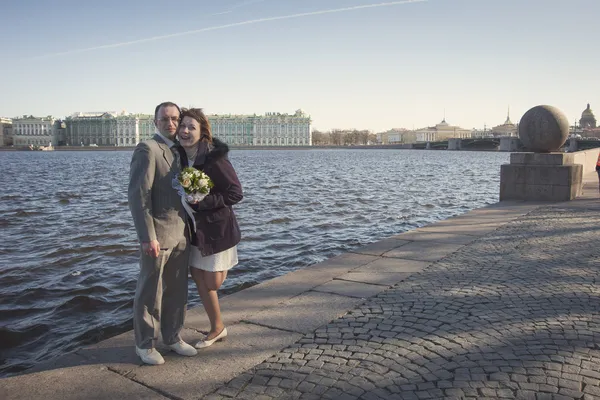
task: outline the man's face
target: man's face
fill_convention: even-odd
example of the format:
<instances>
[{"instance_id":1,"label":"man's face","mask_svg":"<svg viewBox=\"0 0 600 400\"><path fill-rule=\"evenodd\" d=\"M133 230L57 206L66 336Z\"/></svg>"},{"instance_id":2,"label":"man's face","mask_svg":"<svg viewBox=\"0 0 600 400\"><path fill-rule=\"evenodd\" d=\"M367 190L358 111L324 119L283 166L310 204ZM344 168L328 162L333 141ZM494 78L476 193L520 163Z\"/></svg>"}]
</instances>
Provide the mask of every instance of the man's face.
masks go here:
<instances>
[{"instance_id":1,"label":"man's face","mask_svg":"<svg viewBox=\"0 0 600 400\"><path fill-rule=\"evenodd\" d=\"M180 114L177 108L173 106L162 106L158 111L155 121L155 125L160 133L164 136L172 140L175 138L176 131L179 123Z\"/></svg>"}]
</instances>

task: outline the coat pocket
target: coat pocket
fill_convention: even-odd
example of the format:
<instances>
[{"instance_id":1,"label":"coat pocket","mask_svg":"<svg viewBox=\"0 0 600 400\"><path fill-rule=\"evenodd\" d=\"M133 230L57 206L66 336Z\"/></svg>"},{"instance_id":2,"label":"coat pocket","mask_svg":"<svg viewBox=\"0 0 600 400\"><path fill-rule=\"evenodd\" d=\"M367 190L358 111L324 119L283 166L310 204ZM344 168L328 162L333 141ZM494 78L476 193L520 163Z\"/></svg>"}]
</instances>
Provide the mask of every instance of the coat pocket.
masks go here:
<instances>
[{"instance_id":1,"label":"coat pocket","mask_svg":"<svg viewBox=\"0 0 600 400\"><path fill-rule=\"evenodd\" d=\"M229 227L229 222L231 211L228 207L224 207L206 216L206 233L209 239L214 241L223 239L226 235L228 225Z\"/></svg>"}]
</instances>

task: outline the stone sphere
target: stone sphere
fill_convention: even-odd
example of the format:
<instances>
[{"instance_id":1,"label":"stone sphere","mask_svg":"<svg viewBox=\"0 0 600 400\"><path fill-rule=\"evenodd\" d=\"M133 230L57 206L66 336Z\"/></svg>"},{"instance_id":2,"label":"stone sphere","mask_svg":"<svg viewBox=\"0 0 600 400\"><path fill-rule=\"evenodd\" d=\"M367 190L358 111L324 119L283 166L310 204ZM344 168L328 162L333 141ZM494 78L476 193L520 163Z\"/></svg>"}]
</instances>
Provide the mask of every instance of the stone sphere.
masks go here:
<instances>
[{"instance_id":1,"label":"stone sphere","mask_svg":"<svg viewBox=\"0 0 600 400\"><path fill-rule=\"evenodd\" d=\"M525 148L530 151L545 153L559 150L566 141L569 133L569 123L564 113L555 107L546 105L539 105L528 110L523 116L520 121L518 131L520 139Z\"/></svg>"}]
</instances>

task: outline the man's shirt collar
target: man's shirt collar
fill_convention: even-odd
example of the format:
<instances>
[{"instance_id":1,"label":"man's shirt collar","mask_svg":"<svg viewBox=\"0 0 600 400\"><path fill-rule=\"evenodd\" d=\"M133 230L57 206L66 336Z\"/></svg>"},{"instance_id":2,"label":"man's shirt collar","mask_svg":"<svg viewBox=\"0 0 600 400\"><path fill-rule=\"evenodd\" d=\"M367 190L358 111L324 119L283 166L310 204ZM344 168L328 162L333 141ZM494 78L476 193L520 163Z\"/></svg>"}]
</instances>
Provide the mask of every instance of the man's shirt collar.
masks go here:
<instances>
[{"instance_id":1,"label":"man's shirt collar","mask_svg":"<svg viewBox=\"0 0 600 400\"><path fill-rule=\"evenodd\" d=\"M175 142L172 140L166 137L159 132L156 133L163 139L163 140L168 146L170 148L174 146Z\"/></svg>"}]
</instances>

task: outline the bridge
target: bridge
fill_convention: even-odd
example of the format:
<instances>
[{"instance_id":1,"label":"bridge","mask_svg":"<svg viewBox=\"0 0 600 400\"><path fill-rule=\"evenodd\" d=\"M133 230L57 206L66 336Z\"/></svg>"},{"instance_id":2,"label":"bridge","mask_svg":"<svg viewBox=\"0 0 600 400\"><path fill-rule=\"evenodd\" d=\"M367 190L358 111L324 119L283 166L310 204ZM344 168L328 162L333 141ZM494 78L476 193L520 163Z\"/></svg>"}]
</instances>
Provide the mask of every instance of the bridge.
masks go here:
<instances>
[{"instance_id":1,"label":"bridge","mask_svg":"<svg viewBox=\"0 0 600 400\"><path fill-rule=\"evenodd\" d=\"M518 138L512 137L501 138L499 137L491 137L489 138L467 138L465 139L453 138L443 141L427 142L423 142L407 145L407 148L418 149L445 150L462 150L485 151L519 151L523 149Z\"/></svg>"},{"instance_id":2,"label":"bridge","mask_svg":"<svg viewBox=\"0 0 600 400\"><path fill-rule=\"evenodd\" d=\"M567 148L569 152L587 150L600 147L600 140L594 139L568 138L565 144L565 148Z\"/></svg>"},{"instance_id":3,"label":"bridge","mask_svg":"<svg viewBox=\"0 0 600 400\"><path fill-rule=\"evenodd\" d=\"M405 145L404 148L419 149L444 150L462 150L485 151L498 151L519 152L526 151L518 137L491 137L489 138L469 138L465 139L453 138L443 141L427 142L423 142ZM587 150L600 147L600 140L592 139L568 138L562 149L569 152Z\"/></svg>"}]
</instances>

